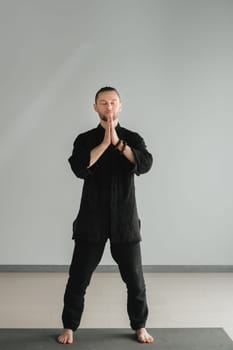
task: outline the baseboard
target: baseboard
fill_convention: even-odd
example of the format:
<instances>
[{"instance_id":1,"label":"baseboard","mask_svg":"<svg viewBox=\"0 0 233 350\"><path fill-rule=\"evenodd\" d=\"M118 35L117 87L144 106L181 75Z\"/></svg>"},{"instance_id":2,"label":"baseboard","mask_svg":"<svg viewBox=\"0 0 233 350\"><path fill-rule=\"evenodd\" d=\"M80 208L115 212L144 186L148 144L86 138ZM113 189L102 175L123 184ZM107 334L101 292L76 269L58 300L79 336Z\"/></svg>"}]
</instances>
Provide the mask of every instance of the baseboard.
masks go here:
<instances>
[{"instance_id":1,"label":"baseboard","mask_svg":"<svg viewBox=\"0 0 233 350\"><path fill-rule=\"evenodd\" d=\"M143 265L143 271L146 273L233 273L233 265ZM0 272L52 272L56 273L63 272L68 272L70 266L66 265L0 265ZM118 272L118 267L115 265L99 265L96 270L96 272Z\"/></svg>"}]
</instances>

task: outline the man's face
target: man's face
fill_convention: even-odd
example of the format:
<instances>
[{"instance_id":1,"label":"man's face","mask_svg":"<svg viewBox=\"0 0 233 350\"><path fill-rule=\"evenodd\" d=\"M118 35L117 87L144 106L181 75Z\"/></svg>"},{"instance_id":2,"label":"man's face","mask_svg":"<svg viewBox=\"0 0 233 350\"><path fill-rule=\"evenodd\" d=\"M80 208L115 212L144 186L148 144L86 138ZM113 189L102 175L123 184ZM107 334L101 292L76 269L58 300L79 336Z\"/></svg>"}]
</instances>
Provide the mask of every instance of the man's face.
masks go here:
<instances>
[{"instance_id":1,"label":"man's face","mask_svg":"<svg viewBox=\"0 0 233 350\"><path fill-rule=\"evenodd\" d=\"M115 91L104 91L106 92L101 92L98 96L96 103L94 104L94 108L97 113L98 113L101 120L106 122L111 116L114 121L118 118L118 115L121 110L121 102L118 95Z\"/></svg>"}]
</instances>

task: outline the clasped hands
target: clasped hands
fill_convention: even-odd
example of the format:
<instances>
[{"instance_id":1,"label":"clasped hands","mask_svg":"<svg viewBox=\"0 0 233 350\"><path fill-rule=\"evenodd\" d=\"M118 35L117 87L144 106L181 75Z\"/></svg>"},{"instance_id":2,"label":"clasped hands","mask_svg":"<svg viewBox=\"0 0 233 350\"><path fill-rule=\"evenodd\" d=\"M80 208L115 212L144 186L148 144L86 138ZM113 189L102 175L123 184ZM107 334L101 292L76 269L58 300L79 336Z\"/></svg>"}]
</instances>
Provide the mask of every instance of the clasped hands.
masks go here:
<instances>
[{"instance_id":1,"label":"clasped hands","mask_svg":"<svg viewBox=\"0 0 233 350\"><path fill-rule=\"evenodd\" d=\"M111 144L115 145L114 146L119 142L119 138L116 131L114 124L113 118L111 114L110 116L109 114L108 119L105 123L105 133L103 141L103 144L107 146L107 147Z\"/></svg>"}]
</instances>

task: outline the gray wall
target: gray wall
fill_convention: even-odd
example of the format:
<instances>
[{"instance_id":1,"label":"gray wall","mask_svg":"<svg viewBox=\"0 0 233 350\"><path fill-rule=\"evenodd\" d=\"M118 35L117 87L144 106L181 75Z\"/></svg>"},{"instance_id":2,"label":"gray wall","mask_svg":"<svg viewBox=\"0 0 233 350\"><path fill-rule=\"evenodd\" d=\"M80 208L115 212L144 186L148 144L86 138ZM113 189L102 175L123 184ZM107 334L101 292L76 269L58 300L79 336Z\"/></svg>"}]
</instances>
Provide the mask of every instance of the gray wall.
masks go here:
<instances>
[{"instance_id":1,"label":"gray wall","mask_svg":"<svg viewBox=\"0 0 233 350\"><path fill-rule=\"evenodd\" d=\"M8 0L0 2L0 28L1 44L0 67L0 110L0 173L1 179L0 264L69 264L72 250L72 222L78 210L82 184L71 172L67 159L71 153L73 141L77 134L97 125L99 119L91 107L96 90L105 85L115 85L121 93L123 101L121 124L141 133L154 156L155 162L151 172L136 179L138 209L142 220L143 250L143 264L160 265L232 264L233 199L232 128L233 48L232 44L233 22L233 1L131 0L72 1L68 0ZM102 264L113 264L110 254L106 251Z\"/></svg>"}]
</instances>

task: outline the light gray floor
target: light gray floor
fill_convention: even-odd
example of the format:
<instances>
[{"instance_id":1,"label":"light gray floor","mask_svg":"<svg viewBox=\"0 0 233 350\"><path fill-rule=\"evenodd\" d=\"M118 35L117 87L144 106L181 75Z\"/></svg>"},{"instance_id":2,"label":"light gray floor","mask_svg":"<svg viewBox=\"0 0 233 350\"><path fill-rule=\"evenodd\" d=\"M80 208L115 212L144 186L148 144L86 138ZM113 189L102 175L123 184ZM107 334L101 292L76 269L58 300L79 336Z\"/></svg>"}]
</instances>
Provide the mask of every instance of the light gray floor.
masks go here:
<instances>
[{"instance_id":1,"label":"light gray floor","mask_svg":"<svg viewBox=\"0 0 233 350\"><path fill-rule=\"evenodd\" d=\"M212 327L222 328L233 340L233 274L228 273L146 273L145 278L147 286L148 301L150 309L147 327L152 328L189 328ZM67 277L67 273L0 273L0 328L57 328L61 327L60 315L62 310L62 300ZM126 309L126 291L118 273L95 273L87 291L86 300L86 305L82 321L81 328L128 328L129 324Z\"/></svg>"}]
</instances>

